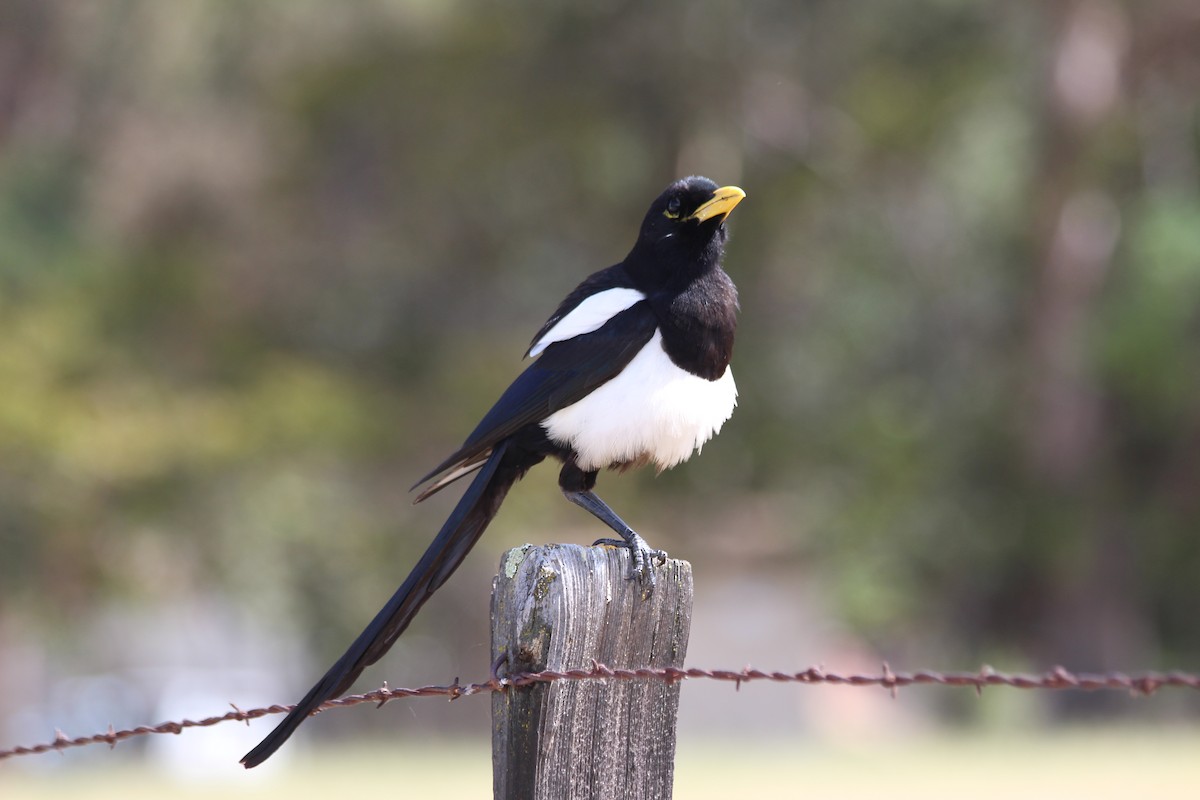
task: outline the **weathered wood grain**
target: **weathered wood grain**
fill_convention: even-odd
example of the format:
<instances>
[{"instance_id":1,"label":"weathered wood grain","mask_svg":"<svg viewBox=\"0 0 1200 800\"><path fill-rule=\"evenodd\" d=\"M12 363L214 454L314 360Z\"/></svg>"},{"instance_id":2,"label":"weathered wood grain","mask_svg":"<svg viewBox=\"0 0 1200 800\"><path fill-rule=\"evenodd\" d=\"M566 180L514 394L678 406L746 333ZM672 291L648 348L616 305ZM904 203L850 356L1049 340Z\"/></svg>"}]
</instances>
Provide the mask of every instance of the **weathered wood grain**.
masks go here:
<instances>
[{"instance_id":1,"label":"weathered wood grain","mask_svg":"<svg viewBox=\"0 0 1200 800\"><path fill-rule=\"evenodd\" d=\"M593 660L614 668L683 666L691 622L692 580L690 564L672 559L655 567L656 587L651 594L640 581L629 580L629 553L615 548L570 545L526 546L506 552L494 585L492 615L492 655L509 657L500 673L592 667ZM494 797L555 800L583 798L671 798L676 721L680 687L660 680L563 681L511 689L493 694Z\"/></svg>"}]
</instances>

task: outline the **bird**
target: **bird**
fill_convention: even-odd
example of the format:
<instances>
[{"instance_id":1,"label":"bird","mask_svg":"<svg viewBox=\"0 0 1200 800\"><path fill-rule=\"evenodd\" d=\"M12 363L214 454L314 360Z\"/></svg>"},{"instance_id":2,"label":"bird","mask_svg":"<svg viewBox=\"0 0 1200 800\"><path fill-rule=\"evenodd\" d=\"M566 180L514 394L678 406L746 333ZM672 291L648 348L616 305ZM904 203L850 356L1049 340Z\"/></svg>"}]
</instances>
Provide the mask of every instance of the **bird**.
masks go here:
<instances>
[{"instance_id":1,"label":"bird","mask_svg":"<svg viewBox=\"0 0 1200 800\"><path fill-rule=\"evenodd\" d=\"M499 398L460 447L415 484L417 503L474 472L475 476L431 544L394 595L331 668L260 743L240 760L249 769L269 758L321 704L343 694L361 673L389 650L427 600L451 576L492 520L511 487L533 467L549 457L562 463L558 484L566 499L588 511L618 535L594 542L629 549L631 557L630 577L653 591L653 562L666 560L665 552L652 548L593 491L602 469L624 470L655 464L660 472L686 460L722 429L737 404L737 390L730 367L739 307L736 287L722 267L729 213L747 196L738 186L722 186L699 175L672 182L648 207L633 247L621 262L590 275L569 293L533 338L524 356L534 359Z\"/></svg>"}]
</instances>

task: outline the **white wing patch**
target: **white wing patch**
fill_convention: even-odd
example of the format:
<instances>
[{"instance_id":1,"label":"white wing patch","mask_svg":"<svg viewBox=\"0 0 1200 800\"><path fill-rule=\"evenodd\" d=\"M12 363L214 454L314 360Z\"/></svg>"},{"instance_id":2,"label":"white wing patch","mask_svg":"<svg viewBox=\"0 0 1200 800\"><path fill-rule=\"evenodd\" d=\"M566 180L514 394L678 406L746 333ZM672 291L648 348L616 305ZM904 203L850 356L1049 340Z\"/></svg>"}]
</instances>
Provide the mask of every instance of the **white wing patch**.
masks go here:
<instances>
[{"instance_id":1,"label":"white wing patch","mask_svg":"<svg viewBox=\"0 0 1200 800\"><path fill-rule=\"evenodd\" d=\"M645 299L645 295L636 289L626 288L613 288L598 293L587 298L562 318L541 337L529 350L529 356L535 356L541 353L548 345L598 330L614 316L640 301Z\"/></svg>"}]
</instances>

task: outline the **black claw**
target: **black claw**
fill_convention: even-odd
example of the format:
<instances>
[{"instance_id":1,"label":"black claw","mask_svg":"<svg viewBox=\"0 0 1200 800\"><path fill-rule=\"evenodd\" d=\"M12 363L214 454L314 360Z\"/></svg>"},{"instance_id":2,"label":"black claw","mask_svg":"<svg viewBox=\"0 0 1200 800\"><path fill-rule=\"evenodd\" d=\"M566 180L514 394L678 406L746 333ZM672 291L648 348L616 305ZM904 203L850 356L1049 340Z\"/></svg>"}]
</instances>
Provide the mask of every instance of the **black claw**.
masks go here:
<instances>
[{"instance_id":1,"label":"black claw","mask_svg":"<svg viewBox=\"0 0 1200 800\"><path fill-rule=\"evenodd\" d=\"M652 591L657 580L652 566L656 560L660 565L666 562L667 553L661 550L650 548L643 538L634 532L629 530L625 538L620 539L608 538L602 538L595 541L592 546L605 545L627 549L631 552L632 568L627 578L631 580L639 580L646 585L647 589Z\"/></svg>"},{"instance_id":2,"label":"black claw","mask_svg":"<svg viewBox=\"0 0 1200 800\"><path fill-rule=\"evenodd\" d=\"M569 500L587 510L620 535L621 539L605 538L596 540L593 545L607 545L629 549L631 553L633 568L629 579L639 579L647 588L645 594L651 592L656 578L652 568L654 559L664 564L667 556L664 551L653 549L597 496L590 489L584 490L569 489L564 486L564 496Z\"/></svg>"}]
</instances>

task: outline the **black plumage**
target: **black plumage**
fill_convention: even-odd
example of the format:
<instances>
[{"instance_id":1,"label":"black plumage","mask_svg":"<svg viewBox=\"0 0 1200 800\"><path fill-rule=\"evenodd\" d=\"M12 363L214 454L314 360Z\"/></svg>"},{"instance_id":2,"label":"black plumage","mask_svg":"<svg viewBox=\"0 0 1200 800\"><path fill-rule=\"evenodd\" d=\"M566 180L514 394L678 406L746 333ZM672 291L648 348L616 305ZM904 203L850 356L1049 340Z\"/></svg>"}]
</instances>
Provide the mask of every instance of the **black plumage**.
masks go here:
<instances>
[{"instance_id":1,"label":"black plumage","mask_svg":"<svg viewBox=\"0 0 1200 800\"><path fill-rule=\"evenodd\" d=\"M323 703L346 691L363 670L385 654L426 601L455 570L486 528L512 485L547 456L562 461L559 485L567 499L591 512L621 537L599 541L629 548L635 577L653 586L653 560L666 555L651 548L592 491L600 468L629 468L654 461L662 470L687 458L722 427L737 401L729 366L736 327L737 297L733 283L720 267L726 238L725 217L745 195L738 187L719 187L707 178L691 177L672 184L650 205L633 248L622 262L590 276L568 295L532 341L527 353L538 358L513 382L462 445L416 484L429 486L417 496L417 502L476 470L475 476L428 549L396 593L336 663L265 739L241 760L248 769L263 762Z\"/></svg>"}]
</instances>

